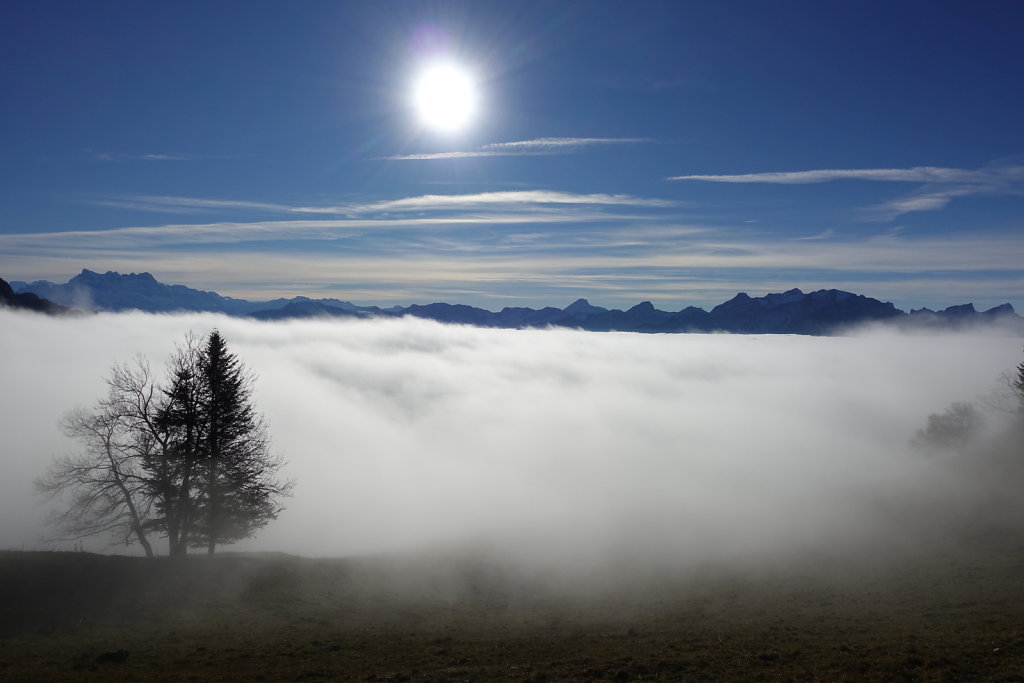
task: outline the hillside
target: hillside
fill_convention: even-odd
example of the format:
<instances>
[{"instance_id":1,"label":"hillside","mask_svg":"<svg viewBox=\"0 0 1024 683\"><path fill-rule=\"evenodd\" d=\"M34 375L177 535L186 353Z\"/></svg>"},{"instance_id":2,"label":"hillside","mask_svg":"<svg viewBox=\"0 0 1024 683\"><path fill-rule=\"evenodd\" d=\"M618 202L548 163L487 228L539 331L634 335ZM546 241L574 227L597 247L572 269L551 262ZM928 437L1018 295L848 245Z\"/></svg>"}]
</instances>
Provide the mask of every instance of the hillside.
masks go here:
<instances>
[{"instance_id":1,"label":"hillside","mask_svg":"<svg viewBox=\"0 0 1024 683\"><path fill-rule=\"evenodd\" d=\"M1024 593L1018 569L1024 557L1021 546L993 546L990 540L939 555L891 565L808 556L802 567L743 573L712 567L657 584L627 583L614 592L562 594L538 580L513 581L487 562L454 557L318 560L279 555L227 555L215 558L192 557L180 568L163 561L73 553L0 552L0 577L5 603L0 630L0 678L7 680L184 680L696 680L1012 680L1024 667Z\"/></svg>"}]
</instances>

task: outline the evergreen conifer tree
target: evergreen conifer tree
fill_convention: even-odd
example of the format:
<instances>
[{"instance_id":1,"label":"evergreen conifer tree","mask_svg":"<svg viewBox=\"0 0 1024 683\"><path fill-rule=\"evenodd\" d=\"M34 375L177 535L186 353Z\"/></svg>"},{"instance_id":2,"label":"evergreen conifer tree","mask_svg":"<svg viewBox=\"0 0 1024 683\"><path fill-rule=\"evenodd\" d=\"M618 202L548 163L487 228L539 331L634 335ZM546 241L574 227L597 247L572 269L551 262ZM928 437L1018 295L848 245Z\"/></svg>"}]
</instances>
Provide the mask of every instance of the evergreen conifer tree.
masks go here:
<instances>
[{"instance_id":1,"label":"evergreen conifer tree","mask_svg":"<svg viewBox=\"0 0 1024 683\"><path fill-rule=\"evenodd\" d=\"M216 329L209 335L199 361L199 370L203 389L200 408L204 430L201 445L200 480L197 484L197 521L189 540L192 545L206 547L209 554L213 554L217 544L229 543L248 537L276 517L280 510L277 499L288 492L290 485L277 482L273 476L280 464L269 452L265 424L254 408L251 400L252 380L237 356L229 351L223 338Z\"/></svg>"}]
</instances>

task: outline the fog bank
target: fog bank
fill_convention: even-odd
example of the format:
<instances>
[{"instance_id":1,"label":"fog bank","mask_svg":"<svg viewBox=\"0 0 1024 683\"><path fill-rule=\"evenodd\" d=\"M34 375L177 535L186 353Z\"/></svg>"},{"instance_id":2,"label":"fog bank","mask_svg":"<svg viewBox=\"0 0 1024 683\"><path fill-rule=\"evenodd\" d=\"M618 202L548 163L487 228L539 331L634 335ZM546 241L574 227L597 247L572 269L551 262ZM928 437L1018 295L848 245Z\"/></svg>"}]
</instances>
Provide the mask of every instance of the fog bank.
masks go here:
<instances>
[{"instance_id":1,"label":"fog bank","mask_svg":"<svg viewBox=\"0 0 1024 683\"><path fill-rule=\"evenodd\" d=\"M68 409L89 405L105 393L104 378L112 364L143 353L157 370L186 332L220 329L232 350L258 375L255 402L269 422L274 449L290 461L281 474L298 482L285 511L255 538L228 549L280 551L312 556L350 555L477 543L546 565L715 559L773 550L784 552L882 532L893 522L879 500L956 485L907 445L928 414L986 392L1021 359L1021 339L995 335L901 336L889 331L842 337L706 335L648 335L547 330L516 331L457 327L416 320L254 322L208 315L110 314L68 319L0 311L0 373L4 388L1 400L0 549L71 547L46 541L45 508L31 487L54 456L78 448L56 430L57 419ZM125 552L100 539L85 540L88 550Z\"/></svg>"}]
</instances>

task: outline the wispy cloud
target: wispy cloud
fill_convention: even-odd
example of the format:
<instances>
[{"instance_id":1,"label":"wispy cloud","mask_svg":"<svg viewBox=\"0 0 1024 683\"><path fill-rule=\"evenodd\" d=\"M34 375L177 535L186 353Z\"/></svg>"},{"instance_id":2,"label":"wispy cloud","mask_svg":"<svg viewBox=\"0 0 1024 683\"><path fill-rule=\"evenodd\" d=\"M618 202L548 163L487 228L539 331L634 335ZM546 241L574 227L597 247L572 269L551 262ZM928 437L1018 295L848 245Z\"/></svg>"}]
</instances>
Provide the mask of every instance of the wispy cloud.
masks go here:
<instances>
[{"instance_id":1,"label":"wispy cloud","mask_svg":"<svg viewBox=\"0 0 1024 683\"><path fill-rule=\"evenodd\" d=\"M344 204L332 206L308 206L250 201L147 195L98 199L92 203L111 207L167 213L195 213L205 211L255 211L280 214L313 214L347 216L358 216L377 213L440 210L470 210L485 206L491 207L500 206L523 208L559 205L619 206L661 208L679 206L680 202L651 198L642 198L624 194L582 194L543 190L525 190L521 191L503 191L453 195L431 194L376 202Z\"/></svg>"},{"instance_id":2,"label":"wispy cloud","mask_svg":"<svg viewBox=\"0 0 1024 683\"><path fill-rule=\"evenodd\" d=\"M647 138L591 138L569 137L545 137L528 140L486 144L480 148L484 150L507 151L519 151L524 152L533 151L570 150L589 146L606 145L634 144L652 142Z\"/></svg>"},{"instance_id":3,"label":"wispy cloud","mask_svg":"<svg viewBox=\"0 0 1024 683\"><path fill-rule=\"evenodd\" d=\"M774 235L735 237L727 233L683 226L667 231L637 229L641 217L629 217L610 224L607 214L558 212L446 218L281 221L123 228L108 230L0 235L0 252L7 254L13 264L58 258L73 272L85 265L115 259L120 263L152 263L183 259L214 260L218 274L232 263L263 273L261 264L286 260L273 243L284 239L292 243L291 277L309 278L313 265L321 263L329 277L367 277L372 282L403 281L429 287L434 276L425 271L450 273L464 283L502 281L514 291L518 283L533 278L554 279L568 273L585 273L598 282L619 273L646 273L666 278L730 269L764 272L767 268L784 272L897 273L902 277L942 272L1017 273L1024 258L1024 246L1015 235L974 234L957 238L917 238L886 236L862 240L779 240ZM476 229L483 226L504 226L500 234ZM597 221L605 221L600 233L592 229ZM30 273L31 279L47 275Z\"/></svg>"},{"instance_id":4,"label":"wispy cloud","mask_svg":"<svg viewBox=\"0 0 1024 683\"><path fill-rule=\"evenodd\" d=\"M542 137L534 139L486 144L469 151L461 151L399 155L385 157L386 160L430 160L498 156L545 155L574 153L586 147L612 145L647 143L653 141L647 138Z\"/></svg>"},{"instance_id":5,"label":"wispy cloud","mask_svg":"<svg viewBox=\"0 0 1024 683\"><path fill-rule=\"evenodd\" d=\"M284 251L248 238L224 246L193 241L186 227L147 239L144 229L103 239L83 235L72 240L55 233L42 241L27 235L17 244L0 238L0 252L10 256L8 279L63 281L85 266L94 270L151 271L160 279L261 301L286 293L336 297L374 303L444 301L477 304L514 300L520 305L546 306L584 296L603 306L616 301L629 306L646 299L669 311L688 305L715 306L739 291L767 293L799 286L806 290L836 287L893 301L898 307L941 306L972 301L981 309L1008 301L1023 309L1017 298L1024 282L1019 266L1024 250L1016 236L978 235L963 239L883 238L853 241L780 241L769 236L739 241L709 232L681 233L676 239L635 239L647 245L623 249L611 240L632 237L628 224L608 234L608 249L547 248L562 237L566 224L548 229L530 225L526 232L544 231L525 245L455 251L451 245L476 246L473 229L458 233L422 231L368 244L363 237L347 242L335 233L319 241L310 233L307 241ZM265 225L261 237L271 239L275 232Z\"/></svg>"},{"instance_id":6,"label":"wispy cloud","mask_svg":"<svg viewBox=\"0 0 1024 683\"><path fill-rule=\"evenodd\" d=\"M797 241L811 241L828 239L834 236L835 230L831 228L814 235L792 238Z\"/></svg>"},{"instance_id":7,"label":"wispy cloud","mask_svg":"<svg viewBox=\"0 0 1024 683\"><path fill-rule=\"evenodd\" d=\"M941 191L921 192L897 198L871 207L865 211L864 216L866 220L890 220L896 217L907 213L923 211L934 211L943 209L956 197L980 193L978 187L968 187Z\"/></svg>"},{"instance_id":8,"label":"wispy cloud","mask_svg":"<svg viewBox=\"0 0 1024 683\"><path fill-rule=\"evenodd\" d=\"M922 211L933 211L945 208L954 198L982 194L1018 194L1022 192L1021 184L1024 180L1024 165L994 164L978 169L969 169L923 166L909 168L867 169L819 169L802 171L712 175L691 175L671 176L667 180L745 184L750 183L777 184L809 184L848 180L906 183L921 183L922 187L911 194L877 204L864 210L864 220L888 220L907 213Z\"/></svg>"},{"instance_id":9,"label":"wispy cloud","mask_svg":"<svg viewBox=\"0 0 1024 683\"><path fill-rule=\"evenodd\" d=\"M725 175L686 175L669 177L668 180L688 180L727 183L809 184L841 180L859 180L897 182L957 182L964 183L987 182L993 180L993 174L987 171L937 167L914 167L905 169L824 169L788 172L775 172Z\"/></svg>"},{"instance_id":10,"label":"wispy cloud","mask_svg":"<svg viewBox=\"0 0 1024 683\"><path fill-rule=\"evenodd\" d=\"M149 195L134 196L103 198L92 201L96 205L134 210L173 213L194 213L211 210L256 210L275 213L295 213L302 207L294 207L280 204L235 200L225 200L185 197Z\"/></svg>"},{"instance_id":11,"label":"wispy cloud","mask_svg":"<svg viewBox=\"0 0 1024 683\"><path fill-rule=\"evenodd\" d=\"M993 174L985 181L970 183L965 182L948 184L928 183L910 194L880 203L865 210L862 217L866 220L889 220L908 213L923 211L935 211L943 209L955 198L980 195L1024 195L1024 186L1020 185L1024 178L1024 167L1007 169L1003 174Z\"/></svg>"},{"instance_id":12,"label":"wispy cloud","mask_svg":"<svg viewBox=\"0 0 1024 683\"><path fill-rule=\"evenodd\" d=\"M402 155L397 155L380 158L383 160L394 160L398 161L417 160L428 160L449 159L468 158L498 156L513 156L517 153L477 150L475 151L463 151L432 153L425 153Z\"/></svg>"},{"instance_id":13,"label":"wispy cloud","mask_svg":"<svg viewBox=\"0 0 1024 683\"><path fill-rule=\"evenodd\" d=\"M405 231L410 244L415 243L408 235L431 231L470 229L480 226L504 226L582 224L596 224L610 220L637 222L649 217L637 215L608 214L597 210L559 210L554 208L547 211L517 211L483 212L427 217L385 217L325 220L310 219L274 221L237 221L197 224L193 223L179 223L148 227L135 226L98 230L81 230L39 233L0 234L0 252L11 255L32 253L37 254L52 250L153 249L169 245L190 246L198 250L217 245L270 242L285 240L328 243L342 238L384 231Z\"/></svg>"},{"instance_id":14,"label":"wispy cloud","mask_svg":"<svg viewBox=\"0 0 1024 683\"><path fill-rule=\"evenodd\" d=\"M235 157L228 155L195 154L177 153L155 153L131 154L108 152L92 152L94 159L101 161L152 161L156 162L167 161L190 161L220 159L230 159Z\"/></svg>"},{"instance_id":15,"label":"wispy cloud","mask_svg":"<svg viewBox=\"0 0 1024 683\"><path fill-rule=\"evenodd\" d=\"M553 191L532 190L528 191L511 191L491 192L462 195L428 195L354 206L352 210L360 212L389 211L405 211L439 209L466 208L484 205L523 205L530 204L541 205L554 204L618 206L667 207L677 206L678 202L668 200L640 198L624 194L579 194Z\"/></svg>"}]
</instances>

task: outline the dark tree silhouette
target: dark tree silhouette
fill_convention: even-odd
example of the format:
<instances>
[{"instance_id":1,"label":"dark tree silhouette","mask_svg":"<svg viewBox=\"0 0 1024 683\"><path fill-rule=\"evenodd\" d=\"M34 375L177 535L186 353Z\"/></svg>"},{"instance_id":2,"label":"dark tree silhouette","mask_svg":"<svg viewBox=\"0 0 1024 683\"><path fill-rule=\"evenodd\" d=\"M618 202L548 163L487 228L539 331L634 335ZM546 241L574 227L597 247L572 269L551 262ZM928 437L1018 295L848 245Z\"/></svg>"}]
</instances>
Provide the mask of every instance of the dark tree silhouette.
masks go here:
<instances>
[{"instance_id":1,"label":"dark tree silhouette","mask_svg":"<svg viewBox=\"0 0 1024 683\"><path fill-rule=\"evenodd\" d=\"M170 556L186 555L195 520L195 502L197 473L202 457L204 386L199 368L202 362L202 352L199 341L190 334L168 361L168 384L159 389L151 420L153 435L160 442L161 448L158 456L147 460L144 466L149 473L158 514L149 525L167 535Z\"/></svg>"},{"instance_id":2,"label":"dark tree silhouette","mask_svg":"<svg viewBox=\"0 0 1024 683\"><path fill-rule=\"evenodd\" d=\"M80 455L62 457L54 463L47 475L36 480L36 490L48 496L56 497L66 492L72 496L68 508L50 520L59 527L66 538L78 539L101 533L115 533L122 536L126 545L136 541L142 546L147 556L152 557L153 551L146 534L145 523L150 511L152 499L147 495L148 488L141 470L136 445L125 438L125 418L113 409L108 401L101 401L93 412L77 410L68 413L61 419L61 427L65 434L82 442L84 450Z\"/></svg>"},{"instance_id":3,"label":"dark tree silhouette","mask_svg":"<svg viewBox=\"0 0 1024 683\"><path fill-rule=\"evenodd\" d=\"M982 415L971 402L954 402L941 414L928 415L927 426L916 434L914 444L925 449L952 452L964 454L977 436L982 426Z\"/></svg>"},{"instance_id":4,"label":"dark tree silhouette","mask_svg":"<svg viewBox=\"0 0 1024 683\"><path fill-rule=\"evenodd\" d=\"M54 496L67 492L72 496L69 509L56 520L75 537L123 530L127 542L136 540L152 555L146 532L158 532L166 536L171 557L185 556L189 547L204 547L213 555L216 546L249 537L276 517L282 509L279 500L291 492L292 483L276 478L284 460L270 453L266 425L252 404L252 377L216 330L202 344L190 334L168 361L166 382L156 383L145 360L139 357L134 365L115 365L107 381L109 393L94 412L71 412L64 422L65 432L85 444L85 455L57 460L47 476L37 482L37 490Z\"/></svg>"},{"instance_id":5,"label":"dark tree silhouette","mask_svg":"<svg viewBox=\"0 0 1024 683\"><path fill-rule=\"evenodd\" d=\"M218 543L228 543L248 537L277 516L281 509L276 501L290 490L290 484L278 482L273 475L282 463L269 453L265 424L252 405L252 378L234 353L229 352L222 336L215 330L208 337L198 365L200 383L202 388L200 406L203 429L197 503L197 523L190 541L192 545L205 546L212 556Z\"/></svg>"},{"instance_id":6,"label":"dark tree silhouette","mask_svg":"<svg viewBox=\"0 0 1024 683\"><path fill-rule=\"evenodd\" d=\"M1018 401L1018 411L1022 420L1024 420L1024 361L1017 366L1017 376L1011 379L1011 387Z\"/></svg>"}]
</instances>

